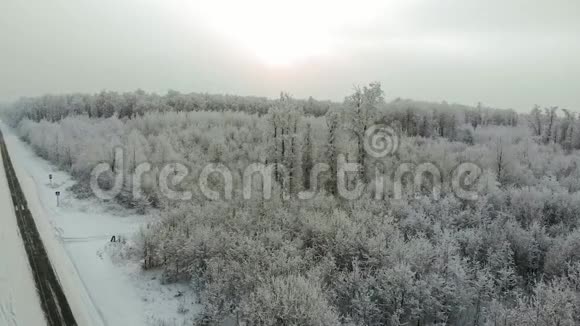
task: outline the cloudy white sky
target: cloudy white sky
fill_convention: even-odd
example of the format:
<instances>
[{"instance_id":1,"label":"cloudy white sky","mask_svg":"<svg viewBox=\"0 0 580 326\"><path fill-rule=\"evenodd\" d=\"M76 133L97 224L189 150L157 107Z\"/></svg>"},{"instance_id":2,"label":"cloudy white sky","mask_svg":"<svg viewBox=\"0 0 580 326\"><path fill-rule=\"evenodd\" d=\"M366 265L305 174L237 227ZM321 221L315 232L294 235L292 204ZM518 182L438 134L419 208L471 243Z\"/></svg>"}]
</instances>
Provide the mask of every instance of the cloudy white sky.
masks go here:
<instances>
[{"instance_id":1,"label":"cloudy white sky","mask_svg":"<svg viewBox=\"0 0 580 326\"><path fill-rule=\"evenodd\" d=\"M534 104L557 105L580 111L580 0L360 0L356 1L308 0L278 1L274 0L214 1L184 0L0 0L0 99L13 99L19 96L71 92L96 92L104 89L120 91L140 89L162 93L168 90L274 96L282 89L296 96L340 100L357 84L381 80L388 98L400 97L473 104L479 101L494 106L527 110Z\"/></svg>"}]
</instances>

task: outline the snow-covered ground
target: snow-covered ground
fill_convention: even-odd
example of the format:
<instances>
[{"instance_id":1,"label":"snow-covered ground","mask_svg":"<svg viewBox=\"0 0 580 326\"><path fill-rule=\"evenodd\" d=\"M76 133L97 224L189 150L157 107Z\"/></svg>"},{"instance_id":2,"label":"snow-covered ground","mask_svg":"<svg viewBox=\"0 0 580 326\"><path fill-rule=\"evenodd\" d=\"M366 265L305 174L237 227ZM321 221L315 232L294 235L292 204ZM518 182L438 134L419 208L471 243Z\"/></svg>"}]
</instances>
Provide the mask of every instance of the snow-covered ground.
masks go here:
<instances>
[{"instance_id":1,"label":"snow-covered ground","mask_svg":"<svg viewBox=\"0 0 580 326\"><path fill-rule=\"evenodd\" d=\"M0 273L0 325L9 326L46 325L46 323L35 286L24 245L20 236L5 174L0 153Z\"/></svg>"},{"instance_id":2,"label":"snow-covered ground","mask_svg":"<svg viewBox=\"0 0 580 326\"><path fill-rule=\"evenodd\" d=\"M129 238L144 223L153 220L153 216L136 215L119 207L108 206L94 199L84 200L77 199L66 190L75 183L68 174L57 169L48 162L39 157L4 124L0 124L18 177L52 262L59 276L76 317L81 314L86 321L76 320L81 325L134 325L139 326L151 324L178 325L191 318L196 311L195 300L191 295L176 296L177 292L192 293L185 290L186 284L161 285L158 271L143 272L137 262L127 262L118 259L112 260L108 252L115 251L110 246L122 244L108 242L112 235L122 235ZM57 208L55 190L61 191L60 204ZM49 182L48 174L53 174L53 181ZM188 312L177 312L184 306Z\"/></svg>"}]
</instances>

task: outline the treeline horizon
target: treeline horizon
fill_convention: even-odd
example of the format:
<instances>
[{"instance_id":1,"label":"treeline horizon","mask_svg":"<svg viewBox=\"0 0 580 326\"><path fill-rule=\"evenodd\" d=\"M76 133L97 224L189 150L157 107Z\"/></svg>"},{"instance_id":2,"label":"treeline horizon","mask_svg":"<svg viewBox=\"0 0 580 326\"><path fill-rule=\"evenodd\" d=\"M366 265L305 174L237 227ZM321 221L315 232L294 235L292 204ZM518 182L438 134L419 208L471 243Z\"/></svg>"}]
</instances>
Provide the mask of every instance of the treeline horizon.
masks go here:
<instances>
[{"instance_id":1,"label":"treeline horizon","mask_svg":"<svg viewBox=\"0 0 580 326\"><path fill-rule=\"evenodd\" d=\"M266 114L279 98L270 98L266 96L244 95L197 92L184 93L169 89L165 95L161 95L155 92L148 92L138 89L134 91L125 92L109 91L105 90L93 93L87 92L76 92L30 96L22 96L17 99L8 101L0 101L0 105L8 109L16 107L27 108L34 102L36 112L29 112L26 117L32 120L43 119L54 121L66 116L66 112L58 112L48 113L55 108L59 107L77 114L86 114L90 117L105 118L115 113L121 118L140 115L152 110L185 112L198 111L227 111ZM410 98L396 97L385 104L390 105L401 104L424 109L431 106L436 108L444 106L457 110L479 109L485 111L487 115L492 115L496 112L509 112L519 114L523 113L510 109L496 108L482 105L479 101L475 106L445 101L418 100ZM309 95L308 99L292 97L303 109L304 113L315 117L325 115L329 109L335 109L343 105L343 102L336 100L319 100Z\"/></svg>"}]
</instances>

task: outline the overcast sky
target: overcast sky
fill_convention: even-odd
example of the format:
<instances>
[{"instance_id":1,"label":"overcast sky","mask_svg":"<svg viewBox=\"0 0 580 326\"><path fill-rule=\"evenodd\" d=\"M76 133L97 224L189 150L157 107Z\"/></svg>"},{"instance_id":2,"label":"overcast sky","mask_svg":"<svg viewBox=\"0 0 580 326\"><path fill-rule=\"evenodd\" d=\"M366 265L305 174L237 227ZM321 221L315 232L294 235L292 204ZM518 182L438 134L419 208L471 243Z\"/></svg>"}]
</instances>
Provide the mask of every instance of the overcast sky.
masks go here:
<instances>
[{"instance_id":1,"label":"overcast sky","mask_svg":"<svg viewBox=\"0 0 580 326\"><path fill-rule=\"evenodd\" d=\"M353 85L381 81L388 99L396 97L475 104L479 101L489 105L526 111L534 104L555 105L580 111L580 0L574 0L385 0L362 0L347 2L327 0L295 0L291 1L257 0L235 1L161 0L0 0L0 99L13 99L23 95L109 90L122 91L141 89L163 93L168 90L255 95L274 97L282 90L300 97L340 100L352 90Z\"/></svg>"}]
</instances>

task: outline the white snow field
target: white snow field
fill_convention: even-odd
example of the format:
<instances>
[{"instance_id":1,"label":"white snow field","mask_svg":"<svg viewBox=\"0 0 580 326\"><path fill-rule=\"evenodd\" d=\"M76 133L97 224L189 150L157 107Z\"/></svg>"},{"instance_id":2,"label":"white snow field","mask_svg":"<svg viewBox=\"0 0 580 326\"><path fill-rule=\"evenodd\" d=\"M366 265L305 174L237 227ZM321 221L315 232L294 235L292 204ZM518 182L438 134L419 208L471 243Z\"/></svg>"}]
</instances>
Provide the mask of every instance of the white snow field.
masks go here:
<instances>
[{"instance_id":1,"label":"white snow field","mask_svg":"<svg viewBox=\"0 0 580 326\"><path fill-rule=\"evenodd\" d=\"M0 122L6 143L19 180L54 268L59 276L64 290L79 325L131 326L156 325L181 325L186 321L191 319L198 310L190 290L185 292L186 284L161 285L159 280L160 273L156 271L143 272L137 262L128 263L118 259L112 260L106 248L112 245L109 241L112 235L121 235L129 238L144 223L151 221L155 217L132 214L127 210L116 206L112 208L95 199L81 200L66 191L74 182L68 173L61 171L35 154L28 145L20 140L9 127ZM55 191L61 191L60 204L57 207ZM77 315L85 316L85 320L79 320ZM51 183L48 174L54 175ZM184 295L176 296L181 291Z\"/></svg>"},{"instance_id":2,"label":"white snow field","mask_svg":"<svg viewBox=\"0 0 580 326\"><path fill-rule=\"evenodd\" d=\"M10 193L3 166L1 152L0 155L0 272L0 326L24 326L47 325L41 306L23 242L20 237Z\"/></svg>"}]
</instances>

